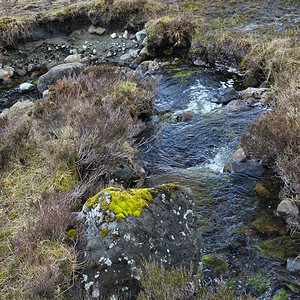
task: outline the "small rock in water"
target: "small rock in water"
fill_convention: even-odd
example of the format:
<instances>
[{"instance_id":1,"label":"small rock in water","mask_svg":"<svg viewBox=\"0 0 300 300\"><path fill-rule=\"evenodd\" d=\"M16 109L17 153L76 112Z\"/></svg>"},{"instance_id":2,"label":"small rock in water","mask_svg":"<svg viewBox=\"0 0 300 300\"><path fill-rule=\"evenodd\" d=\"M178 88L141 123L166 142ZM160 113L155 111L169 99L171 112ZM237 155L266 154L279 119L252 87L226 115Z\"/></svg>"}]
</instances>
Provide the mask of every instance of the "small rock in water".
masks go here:
<instances>
[{"instance_id":1,"label":"small rock in water","mask_svg":"<svg viewBox=\"0 0 300 300\"><path fill-rule=\"evenodd\" d=\"M127 30L125 30L122 37L127 40L129 38L129 34Z\"/></svg>"},{"instance_id":2,"label":"small rock in water","mask_svg":"<svg viewBox=\"0 0 300 300\"><path fill-rule=\"evenodd\" d=\"M209 97L211 98L211 102L219 104L226 104L235 99L238 99L240 96L238 92L233 88L231 87L227 87L227 88L219 90L219 92L216 92L210 93Z\"/></svg>"},{"instance_id":3,"label":"small rock in water","mask_svg":"<svg viewBox=\"0 0 300 300\"><path fill-rule=\"evenodd\" d=\"M283 214L294 218L298 217L299 213L299 209L293 202L288 199L285 199L281 201L277 208L277 214Z\"/></svg>"},{"instance_id":4,"label":"small rock in water","mask_svg":"<svg viewBox=\"0 0 300 300\"><path fill-rule=\"evenodd\" d=\"M158 63L154 61L144 61L139 65L135 71L137 73L143 76L147 74L152 74L160 70L160 67Z\"/></svg>"},{"instance_id":5,"label":"small rock in water","mask_svg":"<svg viewBox=\"0 0 300 300\"><path fill-rule=\"evenodd\" d=\"M82 45L82 49L85 51L86 51L88 47L86 45Z\"/></svg>"},{"instance_id":6,"label":"small rock in water","mask_svg":"<svg viewBox=\"0 0 300 300\"><path fill-rule=\"evenodd\" d=\"M258 183L257 183L255 187L255 191L258 195L259 197L266 198L270 198L271 194L270 196L270 191L262 185Z\"/></svg>"},{"instance_id":7,"label":"small rock in water","mask_svg":"<svg viewBox=\"0 0 300 300\"><path fill-rule=\"evenodd\" d=\"M97 54L97 50L95 49L94 48L92 52L95 56Z\"/></svg>"},{"instance_id":8,"label":"small rock in water","mask_svg":"<svg viewBox=\"0 0 300 300\"><path fill-rule=\"evenodd\" d=\"M129 60L131 57L130 53L126 53L120 56L120 60L126 61L124 60Z\"/></svg>"},{"instance_id":9,"label":"small rock in water","mask_svg":"<svg viewBox=\"0 0 300 300\"><path fill-rule=\"evenodd\" d=\"M116 39L117 38L117 34L116 33L112 33L111 36L112 39Z\"/></svg>"},{"instance_id":10,"label":"small rock in water","mask_svg":"<svg viewBox=\"0 0 300 300\"><path fill-rule=\"evenodd\" d=\"M113 56L112 52L110 51L108 51L106 57L108 57L108 58Z\"/></svg>"},{"instance_id":11,"label":"small rock in water","mask_svg":"<svg viewBox=\"0 0 300 300\"><path fill-rule=\"evenodd\" d=\"M243 149L241 148L238 149L238 150L231 155L229 161L224 167L223 172L232 173L239 169L237 168L240 163L245 161L246 159L246 155Z\"/></svg>"},{"instance_id":12,"label":"small rock in water","mask_svg":"<svg viewBox=\"0 0 300 300\"><path fill-rule=\"evenodd\" d=\"M19 88L20 91L23 92L28 92L32 90L33 88L34 90L34 84L28 83L22 83Z\"/></svg>"},{"instance_id":13,"label":"small rock in water","mask_svg":"<svg viewBox=\"0 0 300 300\"><path fill-rule=\"evenodd\" d=\"M81 58L82 57L78 54L75 54L67 56L64 60L65 63L70 63L79 61Z\"/></svg>"},{"instance_id":14,"label":"small rock in water","mask_svg":"<svg viewBox=\"0 0 300 300\"><path fill-rule=\"evenodd\" d=\"M178 120L176 121L185 121L193 119L194 117L195 116L193 112L187 111L185 112L184 112L178 115L176 119Z\"/></svg>"},{"instance_id":15,"label":"small rock in water","mask_svg":"<svg viewBox=\"0 0 300 300\"><path fill-rule=\"evenodd\" d=\"M300 258L296 257L298 258L291 258L287 259L287 265L286 267L288 271L293 272L300 272Z\"/></svg>"}]
</instances>

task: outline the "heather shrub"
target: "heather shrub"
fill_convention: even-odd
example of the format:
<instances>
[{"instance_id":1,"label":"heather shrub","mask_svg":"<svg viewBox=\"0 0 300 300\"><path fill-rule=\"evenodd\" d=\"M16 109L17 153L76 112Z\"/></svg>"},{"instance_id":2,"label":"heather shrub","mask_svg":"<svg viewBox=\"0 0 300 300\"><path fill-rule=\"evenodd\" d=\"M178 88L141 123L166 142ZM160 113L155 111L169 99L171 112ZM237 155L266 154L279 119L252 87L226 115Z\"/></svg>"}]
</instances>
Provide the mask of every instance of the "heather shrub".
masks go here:
<instances>
[{"instance_id":1,"label":"heather shrub","mask_svg":"<svg viewBox=\"0 0 300 300\"><path fill-rule=\"evenodd\" d=\"M0 267L7 283L6 290L7 299L24 299L28 296L34 299L45 299L62 298L65 291L69 289L77 267L76 255L74 246L76 233L68 234L73 225L74 211L92 194L101 187L105 186L107 172L125 160L134 165L136 149L135 137L145 126L140 118L151 115L156 86L152 79L141 80L139 76L116 67L105 65L96 67L89 67L77 78L64 78L51 88L50 98L35 102L26 102L17 104L0 117L0 150L2 171L0 175L0 205L5 208L1 210L0 243L1 254Z\"/></svg>"},{"instance_id":2,"label":"heather shrub","mask_svg":"<svg viewBox=\"0 0 300 300\"><path fill-rule=\"evenodd\" d=\"M249 125L248 134L242 136L242 143L249 153L265 158L265 160L274 165L292 194L293 195L300 193L300 178L299 174L300 146L299 137L300 133L299 106L300 94L298 86L299 82L297 77L290 77L290 81L285 81L287 74L280 73L281 79L277 78L277 88L276 107L270 111L261 116L259 120ZM290 76L296 76L294 75L289 72Z\"/></svg>"}]
</instances>

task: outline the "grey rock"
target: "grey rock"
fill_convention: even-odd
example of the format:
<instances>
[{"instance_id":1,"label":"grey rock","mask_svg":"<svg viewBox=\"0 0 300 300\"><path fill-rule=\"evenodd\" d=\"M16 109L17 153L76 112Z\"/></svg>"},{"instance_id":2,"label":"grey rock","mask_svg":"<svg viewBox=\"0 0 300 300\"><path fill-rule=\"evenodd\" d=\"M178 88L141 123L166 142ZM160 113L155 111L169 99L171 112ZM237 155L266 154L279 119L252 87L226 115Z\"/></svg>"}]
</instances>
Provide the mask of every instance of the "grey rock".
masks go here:
<instances>
[{"instance_id":1,"label":"grey rock","mask_svg":"<svg viewBox=\"0 0 300 300\"><path fill-rule=\"evenodd\" d=\"M146 30L147 29L144 29L140 31L135 34L137 41L141 44L143 42L147 35Z\"/></svg>"},{"instance_id":2,"label":"grey rock","mask_svg":"<svg viewBox=\"0 0 300 300\"><path fill-rule=\"evenodd\" d=\"M246 159L246 155L243 149L241 148L240 148L237 150L231 155L228 162L224 167L223 172L232 173L236 171L234 170L237 170L240 163L245 161Z\"/></svg>"},{"instance_id":3,"label":"grey rock","mask_svg":"<svg viewBox=\"0 0 300 300\"><path fill-rule=\"evenodd\" d=\"M158 63L154 61L144 61L139 65L135 71L137 73L143 76L147 74L152 74L160 70L160 67Z\"/></svg>"},{"instance_id":4,"label":"grey rock","mask_svg":"<svg viewBox=\"0 0 300 300\"><path fill-rule=\"evenodd\" d=\"M127 40L128 38L129 40L129 34L127 30L125 30L122 37Z\"/></svg>"},{"instance_id":5,"label":"grey rock","mask_svg":"<svg viewBox=\"0 0 300 300\"><path fill-rule=\"evenodd\" d=\"M130 49L129 52L130 56L133 58L137 58L140 51L139 49L135 50L134 49Z\"/></svg>"},{"instance_id":6,"label":"grey rock","mask_svg":"<svg viewBox=\"0 0 300 300\"><path fill-rule=\"evenodd\" d=\"M121 60L125 61L130 59L131 57L130 53L126 53L120 56L120 60Z\"/></svg>"},{"instance_id":7,"label":"grey rock","mask_svg":"<svg viewBox=\"0 0 300 300\"><path fill-rule=\"evenodd\" d=\"M106 32L106 29L101 27L96 27L92 25L89 28L88 32L91 34L96 34L101 36L102 35Z\"/></svg>"},{"instance_id":8,"label":"grey rock","mask_svg":"<svg viewBox=\"0 0 300 300\"><path fill-rule=\"evenodd\" d=\"M146 47L148 43L148 37L146 36L143 41L142 44L145 48Z\"/></svg>"},{"instance_id":9,"label":"grey rock","mask_svg":"<svg viewBox=\"0 0 300 300\"><path fill-rule=\"evenodd\" d=\"M121 184L126 187L130 185L133 182L135 182L145 177L145 170L137 163L130 163L125 160L122 163L116 167L108 172L107 177L107 179L111 182Z\"/></svg>"},{"instance_id":10,"label":"grey rock","mask_svg":"<svg viewBox=\"0 0 300 300\"><path fill-rule=\"evenodd\" d=\"M37 86L40 93L42 93L50 86L56 83L58 81L57 80L69 75L75 76L80 74L84 67L84 64L77 62L73 62L75 63L69 63L58 65L50 69L47 73L43 75L39 78Z\"/></svg>"},{"instance_id":11,"label":"grey rock","mask_svg":"<svg viewBox=\"0 0 300 300\"><path fill-rule=\"evenodd\" d=\"M141 56L150 56L150 54L147 48L148 47L144 47L144 49L143 47L139 54Z\"/></svg>"},{"instance_id":12,"label":"grey rock","mask_svg":"<svg viewBox=\"0 0 300 300\"><path fill-rule=\"evenodd\" d=\"M77 219L81 224L81 235L78 245L78 251L83 254L81 258L84 263L82 273L82 282L87 296L94 294L106 296L117 289L121 292L120 296L125 297L130 293L135 297L139 289L137 268L141 267L143 260L153 260L170 267L188 266L192 261L195 265L200 261L201 245L201 238L197 226L197 221L193 197L190 190L173 185L163 185L146 191L153 196L153 201L148 201L149 208L145 207L139 216L128 215L127 217L119 219L118 215L105 207L104 200L108 204L111 200L111 192L104 190L98 194L97 204L88 205L89 200L84 206ZM115 197L119 192L124 194L124 190L114 190Z\"/></svg>"},{"instance_id":13,"label":"grey rock","mask_svg":"<svg viewBox=\"0 0 300 300\"><path fill-rule=\"evenodd\" d=\"M27 92L28 92L34 89L35 85L30 83L23 83L19 86L19 90L24 93Z\"/></svg>"},{"instance_id":14,"label":"grey rock","mask_svg":"<svg viewBox=\"0 0 300 300\"><path fill-rule=\"evenodd\" d=\"M296 273L300 272L300 258L298 257L294 258L291 258L287 259L287 263L286 267L288 271L293 272L298 272Z\"/></svg>"},{"instance_id":15,"label":"grey rock","mask_svg":"<svg viewBox=\"0 0 300 300\"><path fill-rule=\"evenodd\" d=\"M10 79L14 74L14 70L15 72L14 68L8 66L2 69L0 69L0 79L5 80Z\"/></svg>"},{"instance_id":16,"label":"grey rock","mask_svg":"<svg viewBox=\"0 0 300 300\"><path fill-rule=\"evenodd\" d=\"M247 100L231 100L225 107L231 111L247 111L251 110L252 106L255 106L252 104L250 105Z\"/></svg>"},{"instance_id":17,"label":"grey rock","mask_svg":"<svg viewBox=\"0 0 300 300\"><path fill-rule=\"evenodd\" d=\"M197 59L193 61L193 64L197 66L206 66L207 65L206 62L200 59Z\"/></svg>"},{"instance_id":18,"label":"grey rock","mask_svg":"<svg viewBox=\"0 0 300 300\"><path fill-rule=\"evenodd\" d=\"M80 60L81 60L81 56L78 54L74 54L67 56L64 60L65 63L71 63L76 62Z\"/></svg>"},{"instance_id":19,"label":"grey rock","mask_svg":"<svg viewBox=\"0 0 300 300\"><path fill-rule=\"evenodd\" d=\"M288 199L285 199L281 201L277 208L277 213L280 214L287 215L287 216L295 218L299 216L299 209L293 202Z\"/></svg>"},{"instance_id":20,"label":"grey rock","mask_svg":"<svg viewBox=\"0 0 300 300\"><path fill-rule=\"evenodd\" d=\"M117 38L117 34L116 33L112 33L111 36L112 39L116 39Z\"/></svg>"},{"instance_id":21,"label":"grey rock","mask_svg":"<svg viewBox=\"0 0 300 300\"><path fill-rule=\"evenodd\" d=\"M266 88L256 88L250 87L240 92L239 93L242 98L250 98L261 99L264 94L270 91L270 89Z\"/></svg>"},{"instance_id":22,"label":"grey rock","mask_svg":"<svg viewBox=\"0 0 300 300\"><path fill-rule=\"evenodd\" d=\"M226 104L235 99L238 99L240 96L238 92L233 88L231 87L226 87L228 88L221 89L217 92L210 93L209 97L210 97L211 102L221 104Z\"/></svg>"}]
</instances>

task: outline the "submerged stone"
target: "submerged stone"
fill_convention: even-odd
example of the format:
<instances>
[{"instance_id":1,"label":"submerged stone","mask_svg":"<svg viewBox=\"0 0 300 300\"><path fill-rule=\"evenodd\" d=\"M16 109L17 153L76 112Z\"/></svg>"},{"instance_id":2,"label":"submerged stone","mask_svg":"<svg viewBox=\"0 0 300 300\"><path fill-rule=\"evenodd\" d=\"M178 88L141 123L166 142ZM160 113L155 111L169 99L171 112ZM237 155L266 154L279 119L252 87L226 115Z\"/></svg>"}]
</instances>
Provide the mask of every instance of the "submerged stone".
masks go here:
<instances>
[{"instance_id":1,"label":"submerged stone","mask_svg":"<svg viewBox=\"0 0 300 300\"><path fill-rule=\"evenodd\" d=\"M281 231L284 226L284 224L277 218L273 216L269 216L265 215L267 216L263 216L257 219L252 222L252 227L253 227L257 230L262 233L269 233L267 234L273 233L277 233Z\"/></svg>"},{"instance_id":2,"label":"submerged stone","mask_svg":"<svg viewBox=\"0 0 300 300\"><path fill-rule=\"evenodd\" d=\"M207 254L202 257L202 263L204 264L204 268L208 268L212 269L219 275L223 274L229 270L229 266L227 262L224 260L220 254Z\"/></svg>"},{"instance_id":3,"label":"submerged stone","mask_svg":"<svg viewBox=\"0 0 300 300\"><path fill-rule=\"evenodd\" d=\"M271 282L270 279L267 278L266 275L262 274L255 274L250 277L247 282L246 285L250 292L255 295L260 295L264 293L270 286Z\"/></svg>"},{"instance_id":4,"label":"submerged stone","mask_svg":"<svg viewBox=\"0 0 300 300\"><path fill-rule=\"evenodd\" d=\"M273 239L267 240L257 244L254 246L262 257L266 257L271 259L284 261L291 257L296 257L300 252L300 246L299 241L297 238L288 236L282 236L284 237L280 237Z\"/></svg>"},{"instance_id":5,"label":"submerged stone","mask_svg":"<svg viewBox=\"0 0 300 300\"><path fill-rule=\"evenodd\" d=\"M290 258L287 260L287 264L286 268L291 272L295 272L299 273L300 271L300 258L298 257L294 258Z\"/></svg>"},{"instance_id":6,"label":"submerged stone","mask_svg":"<svg viewBox=\"0 0 300 300\"><path fill-rule=\"evenodd\" d=\"M258 183L257 183L255 187L255 191L258 195L259 197L264 198L270 198L270 194L271 195L269 190L262 185Z\"/></svg>"}]
</instances>

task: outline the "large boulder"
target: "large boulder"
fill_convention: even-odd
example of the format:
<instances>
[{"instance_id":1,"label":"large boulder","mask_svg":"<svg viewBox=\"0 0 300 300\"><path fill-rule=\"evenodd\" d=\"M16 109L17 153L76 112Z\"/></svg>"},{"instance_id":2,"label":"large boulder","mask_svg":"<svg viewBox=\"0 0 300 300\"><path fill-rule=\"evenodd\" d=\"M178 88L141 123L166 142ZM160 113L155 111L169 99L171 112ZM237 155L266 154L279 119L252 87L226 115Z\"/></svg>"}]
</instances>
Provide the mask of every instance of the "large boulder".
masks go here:
<instances>
[{"instance_id":1,"label":"large boulder","mask_svg":"<svg viewBox=\"0 0 300 300\"><path fill-rule=\"evenodd\" d=\"M47 90L49 87L57 82L57 80L63 78L64 76L73 75L73 76L78 75L82 71L85 66L84 64L77 62L73 62L75 63L67 63L59 65L56 66L50 69L47 73L43 75L39 78L37 86L40 93L43 93L43 91Z\"/></svg>"},{"instance_id":2,"label":"large boulder","mask_svg":"<svg viewBox=\"0 0 300 300\"><path fill-rule=\"evenodd\" d=\"M193 197L190 190L173 184L168 184L149 189L137 189L125 190L113 188L105 189L87 201L78 216L78 220L82 224L78 246L78 251L83 254L81 260L85 262L81 281L83 285L84 297L98 298L118 290L123 298L136 295L139 290L139 275L137 270L145 259L164 264L167 267L173 266L178 267L182 265L188 266L192 262L196 263L200 262L201 238L196 226L197 222Z\"/></svg>"}]
</instances>

